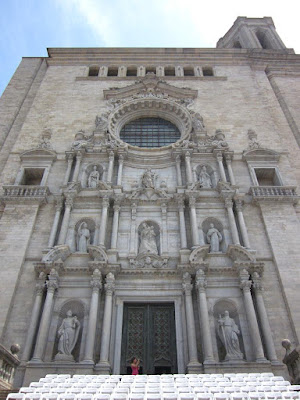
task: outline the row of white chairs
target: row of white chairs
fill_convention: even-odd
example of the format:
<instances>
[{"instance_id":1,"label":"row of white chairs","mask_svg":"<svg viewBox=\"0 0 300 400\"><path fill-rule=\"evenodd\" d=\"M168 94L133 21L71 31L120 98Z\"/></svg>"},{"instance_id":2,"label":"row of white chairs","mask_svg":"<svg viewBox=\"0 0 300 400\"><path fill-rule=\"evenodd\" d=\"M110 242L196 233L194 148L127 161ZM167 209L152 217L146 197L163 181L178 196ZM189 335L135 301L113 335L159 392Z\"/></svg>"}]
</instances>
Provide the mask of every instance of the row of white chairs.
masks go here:
<instances>
[{"instance_id":1,"label":"row of white chairs","mask_svg":"<svg viewBox=\"0 0 300 400\"><path fill-rule=\"evenodd\" d=\"M145 395L139 394L133 394L129 395L123 394L95 394L97 395L89 394L56 394L50 393L46 394L32 393L27 394L21 393L12 393L7 396L7 400L300 400L300 393L296 391L292 392L274 392L263 393L265 392L240 393L182 393L172 393L150 394Z\"/></svg>"}]
</instances>

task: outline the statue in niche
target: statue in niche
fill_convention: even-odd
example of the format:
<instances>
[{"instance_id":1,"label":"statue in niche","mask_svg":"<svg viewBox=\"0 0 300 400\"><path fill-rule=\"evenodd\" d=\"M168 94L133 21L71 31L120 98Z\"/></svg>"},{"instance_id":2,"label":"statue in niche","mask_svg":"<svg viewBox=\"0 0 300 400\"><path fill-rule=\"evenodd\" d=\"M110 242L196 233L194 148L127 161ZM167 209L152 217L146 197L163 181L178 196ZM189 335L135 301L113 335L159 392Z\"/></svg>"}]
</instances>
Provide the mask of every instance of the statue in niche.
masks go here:
<instances>
[{"instance_id":1,"label":"statue in niche","mask_svg":"<svg viewBox=\"0 0 300 400\"><path fill-rule=\"evenodd\" d=\"M139 254L144 253L154 254L158 255L158 250L156 242L156 235L154 229L154 227L144 222L142 225L142 228L140 234L140 239Z\"/></svg>"},{"instance_id":2,"label":"statue in niche","mask_svg":"<svg viewBox=\"0 0 300 400\"><path fill-rule=\"evenodd\" d=\"M152 172L150 168L148 168L144 173L141 180L142 186L144 188L150 188L154 189L155 187L155 182L156 174Z\"/></svg>"},{"instance_id":3,"label":"statue in niche","mask_svg":"<svg viewBox=\"0 0 300 400\"><path fill-rule=\"evenodd\" d=\"M202 188L212 188L212 181L210 175L208 174L205 166L202 166L201 170L199 174L199 181Z\"/></svg>"},{"instance_id":4,"label":"statue in niche","mask_svg":"<svg viewBox=\"0 0 300 400\"><path fill-rule=\"evenodd\" d=\"M243 355L240 349L238 336L240 333L239 329L234 320L229 316L229 312L225 311L223 317L219 316L218 323L218 334L220 338L222 343L224 346L226 351L226 355L225 360L227 361L235 359L243 359Z\"/></svg>"},{"instance_id":5,"label":"statue in niche","mask_svg":"<svg viewBox=\"0 0 300 400\"><path fill-rule=\"evenodd\" d=\"M89 174L88 181L88 187L91 188L97 188L99 183L100 175L97 169L97 168L96 164L93 168L93 171Z\"/></svg>"},{"instance_id":6,"label":"statue in niche","mask_svg":"<svg viewBox=\"0 0 300 400\"><path fill-rule=\"evenodd\" d=\"M207 239L207 241L210 245L210 253L220 252L220 243L222 240L222 236L220 232L215 228L213 223L211 223L206 235Z\"/></svg>"},{"instance_id":7,"label":"statue in niche","mask_svg":"<svg viewBox=\"0 0 300 400\"><path fill-rule=\"evenodd\" d=\"M87 253L88 249L87 248L90 243L90 241L91 235L86 222L82 222L79 227L78 229L77 238L77 251L81 252L82 253Z\"/></svg>"},{"instance_id":8,"label":"statue in niche","mask_svg":"<svg viewBox=\"0 0 300 400\"><path fill-rule=\"evenodd\" d=\"M75 346L78 339L80 328L80 323L75 314L74 316L72 310L67 310L66 316L63 320L61 325L58 330L58 339L59 337L58 346L58 353L56 358L62 358L58 355L68 356L73 359L72 352Z\"/></svg>"}]
</instances>

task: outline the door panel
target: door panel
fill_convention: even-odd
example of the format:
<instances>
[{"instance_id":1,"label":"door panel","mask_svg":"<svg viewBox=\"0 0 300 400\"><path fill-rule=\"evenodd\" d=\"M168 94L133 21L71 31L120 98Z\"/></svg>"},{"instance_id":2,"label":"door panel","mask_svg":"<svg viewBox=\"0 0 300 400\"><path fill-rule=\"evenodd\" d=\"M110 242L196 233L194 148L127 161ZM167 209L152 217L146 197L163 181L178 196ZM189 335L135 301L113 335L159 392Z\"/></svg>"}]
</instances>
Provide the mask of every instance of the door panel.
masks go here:
<instances>
[{"instance_id":1,"label":"door panel","mask_svg":"<svg viewBox=\"0 0 300 400\"><path fill-rule=\"evenodd\" d=\"M177 373L176 335L175 332L175 319L174 304L124 304L123 332L122 337L121 374L131 373L130 364L131 357L138 357L141 361L140 373L148 374Z\"/></svg>"}]
</instances>

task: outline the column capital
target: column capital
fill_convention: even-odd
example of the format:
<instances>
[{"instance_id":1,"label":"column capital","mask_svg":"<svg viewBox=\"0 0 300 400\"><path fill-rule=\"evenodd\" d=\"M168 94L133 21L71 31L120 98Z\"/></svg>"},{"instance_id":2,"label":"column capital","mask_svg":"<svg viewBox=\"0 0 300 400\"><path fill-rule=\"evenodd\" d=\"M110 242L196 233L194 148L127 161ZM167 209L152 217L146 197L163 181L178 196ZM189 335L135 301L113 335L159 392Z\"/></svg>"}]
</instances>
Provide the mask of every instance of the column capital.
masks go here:
<instances>
[{"instance_id":1,"label":"column capital","mask_svg":"<svg viewBox=\"0 0 300 400\"><path fill-rule=\"evenodd\" d=\"M111 151L109 153L109 161L114 161L114 153L115 152Z\"/></svg>"},{"instance_id":2,"label":"column capital","mask_svg":"<svg viewBox=\"0 0 300 400\"><path fill-rule=\"evenodd\" d=\"M66 152L66 158L68 162L72 162L74 158L74 152Z\"/></svg>"},{"instance_id":3,"label":"column capital","mask_svg":"<svg viewBox=\"0 0 300 400\"><path fill-rule=\"evenodd\" d=\"M63 197L61 196L55 196L54 198L56 211L61 211L61 210L63 206Z\"/></svg>"},{"instance_id":4,"label":"column capital","mask_svg":"<svg viewBox=\"0 0 300 400\"><path fill-rule=\"evenodd\" d=\"M35 291L36 295L42 295L44 291L46 284L46 282L45 281L41 282L43 281L38 281L35 286Z\"/></svg>"},{"instance_id":5,"label":"column capital","mask_svg":"<svg viewBox=\"0 0 300 400\"><path fill-rule=\"evenodd\" d=\"M227 209L230 208L232 209L233 203L232 198L228 197L227 196L224 200L225 206Z\"/></svg>"},{"instance_id":6,"label":"column capital","mask_svg":"<svg viewBox=\"0 0 300 400\"><path fill-rule=\"evenodd\" d=\"M73 206L74 197L71 195L67 195L65 201L66 207L72 208Z\"/></svg>"},{"instance_id":7,"label":"column capital","mask_svg":"<svg viewBox=\"0 0 300 400\"><path fill-rule=\"evenodd\" d=\"M222 161L223 159L223 152L219 150L215 151L214 152L214 153L216 157L217 161Z\"/></svg>"},{"instance_id":8,"label":"column capital","mask_svg":"<svg viewBox=\"0 0 300 400\"><path fill-rule=\"evenodd\" d=\"M200 293L201 292L205 292L207 285L207 283L205 273L202 269L198 269L196 273L196 286Z\"/></svg>"},{"instance_id":9,"label":"column capital","mask_svg":"<svg viewBox=\"0 0 300 400\"><path fill-rule=\"evenodd\" d=\"M90 282L91 287L93 292L97 292L102 289L102 285L101 278L93 278Z\"/></svg>"},{"instance_id":10,"label":"column capital","mask_svg":"<svg viewBox=\"0 0 300 400\"><path fill-rule=\"evenodd\" d=\"M103 197L102 200L102 204L103 208L108 208L109 206L109 197L105 196L107 197Z\"/></svg>"},{"instance_id":11,"label":"column capital","mask_svg":"<svg viewBox=\"0 0 300 400\"><path fill-rule=\"evenodd\" d=\"M188 150L187 152L186 150L185 155L186 160L187 158L191 158L191 154Z\"/></svg>"},{"instance_id":12,"label":"column capital","mask_svg":"<svg viewBox=\"0 0 300 400\"><path fill-rule=\"evenodd\" d=\"M119 164L120 164L124 162L124 156L121 154L120 153L118 158Z\"/></svg>"},{"instance_id":13,"label":"column capital","mask_svg":"<svg viewBox=\"0 0 300 400\"><path fill-rule=\"evenodd\" d=\"M231 163L231 162L233 159L233 152L225 152L224 155L227 163Z\"/></svg>"},{"instance_id":14,"label":"column capital","mask_svg":"<svg viewBox=\"0 0 300 400\"><path fill-rule=\"evenodd\" d=\"M120 202L116 201L115 202L113 206L114 213L115 212L119 212L121 207Z\"/></svg>"},{"instance_id":15,"label":"column capital","mask_svg":"<svg viewBox=\"0 0 300 400\"><path fill-rule=\"evenodd\" d=\"M181 211L183 211L185 207L184 202L184 198L183 196L179 196L176 198L178 209Z\"/></svg>"},{"instance_id":16,"label":"column capital","mask_svg":"<svg viewBox=\"0 0 300 400\"><path fill-rule=\"evenodd\" d=\"M240 288L245 292L250 292L251 287L252 285L252 281L248 280L249 281L243 280L241 280L240 284Z\"/></svg>"},{"instance_id":17,"label":"column capital","mask_svg":"<svg viewBox=\"0 0 300 400\"><path fill-rule=\"evenodd\" d=\"M49 292L53 292L53 294L55 290L58 289L59 285L58 279L55 279L54 277L54 279L46 281L47 291Z\"/></svg>"},{"instance_id":18,"label":"column capital","mask_svg":"<svg viewBox=\"0 0 300 400\"><path fill-rule=\"evenodd\" d=\"M191 282L191 275L187 272L186 271L183 275L183 281L182 285L183 291L186 295L191 295L192 290L193 288L193 284Z\"/></svg>"},{"instance_id":19,"label":"column capital","mask_svg":"<svg viewBox=\"0 0 300 400\"><path fill-rule=\"evenodd\" d=\"M179 155L176 155L175 159L176 163L181 163L181 155L177 154Z\"/></svg>"},{"instance_id":20,"label":"column capital","mask_svg":"<svg viewBox=\"0 0 300 400\"><path fill-rule=\"evenodd\" d=\"M236 209L238 212L242 212L243 208L243 204L244 204L243 200L239 198L236 198L235 201Z\"/></svg>"},{"instance_id":21,"label":"column capital","mask_svg":"<svg viewBox=\"0 0 300 400\"><path fill-rule=\"evenodd\" d=\"M194 207L193 208L196 206L196 198L194 196L190 196L189 199L189 203L190 207Z\"/></svg>"},{"instance_id":22,"label":"column capital","mask_svg":"<svg viewBox=\"0 0 300 400\"><path fill-rule=\"evenodd\" d=\"M256 272L254 272L252 276L252 278L253 286L256 292L261 293L262 293L264 288L262 283L260 275Z\"/></svg>"},{"instance_id":23,"label":"column capital","mask_svg":"<svg viewBox=\"0 0 300 400\"><path fill-rule=\"evenodd\" d=\"M104 288L105 286L105 291L107 295L112 295L115 289L115 278L113 273L109 272L106 277L106 282Z\"/></svg>"},{"instance_id":24,"label":"column capital","mask_svg":"<svg viewBox=\"0 0 300 400\"><path fill-rule=\"evenodd\" d=\"M76 153L76 160L81 160L83 157L83 150L77 150Z\"/></svg>"}]
</instances>

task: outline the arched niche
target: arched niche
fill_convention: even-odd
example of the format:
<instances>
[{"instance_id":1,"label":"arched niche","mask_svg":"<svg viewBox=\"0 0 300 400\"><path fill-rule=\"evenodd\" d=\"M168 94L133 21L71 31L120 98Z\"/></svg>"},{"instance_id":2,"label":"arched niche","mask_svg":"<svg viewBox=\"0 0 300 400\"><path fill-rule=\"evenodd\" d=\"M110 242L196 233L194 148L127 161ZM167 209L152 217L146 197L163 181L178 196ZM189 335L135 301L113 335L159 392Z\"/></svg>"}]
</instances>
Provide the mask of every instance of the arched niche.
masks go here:
<instances>
[{"instance_id":1,"label":"arched niche","mask_svg":"<svg viewBox=\"0 0 300 400\"><path fill-rule=\"evenodd\" d=\"M243 340L241 332L241 326L237 306L233 300L229 299L223 299L218 300L215 304L213 308L213 313L215 325L216 339L218 354L220 361L233 361L243 360L245 353ZM227 342L232 340L238 343L233 347L236 354L230 353L230 349L226 350L226 346L231 346L230 344L228 345ZM227 313L229 319L225 327L221 323ZM231 325L228 323L231 322Z\"/></svg>"},{"instance_id":2,"label":"arched niche","mask_svg":"<svg viewBox=\"0 0 300 400\"><path fill-rule=\"evenodd\" d=\"M150 220L145 220L139 225L138 230L138 254L154 254L161 255L161 246L160 229L159 225L155 222Z\"/></svg>"},{"instance_id":3,"label":"arched niche","mask_svg":"<svg viewBox=\"0 0 300 400\"><path fill-rule=\"evenodd\" d=\"M96 225L94 220L90 218L81 218L75 225L75 239L76 251L78 252L82 252L87 253L88 251L88 246L94 244L95 234L95 229ZM84 245L84 241L85 241L85 245ZM84 249L83 251L83 245Z\"/></svg>"},{"instance_id":4,"label":"arched niche","mask_svg":"<svg viewBox=\"0 0 300 400\"><path fill-rule=\"evenodd\" d=\"M94 163L90 163L92 164L88 164L83 170L82 173L81 182L81 186L84 188L97 189L100 181L103 181L103 177L105 168L100 164Z\"/></svg>"},{"instance_id":5,"label":"arched niche","mask_svg":"<svg viewBox=\"0 0 300 400\"><path fill-rule=\"evenodd\" d=\"M201 184L201 188L208 189L215 188L217 185L218 180L216 172L209 164L200 164L195 167L196 177L197 181Z\"/></svg>"},{"instance_id":6,"label":"arched niche","mask_svg":"<svg viewBox=\"0 0 300 400\"><path fill-rule=\"evenodd\" d=\"M222 239L219 244L219 251L223 253L227 252L226 251L226 244L224 230L223 224L216 218L212 217L208 217L202 222L201 226L203 233L205 244L209 245L211 243L209 243L207 234L210 228L212 223L217 230L218 230L222 237ZM211 252L210 249L209 252Z\"/></svg>"},{"instance_id":7,"label":"arched niche","mask_svg":"<svg viewBox=\"0 0 300 400\"><path fill-rule=\"evenodd\" d=\"M55 340L53 350L53 359L57 358L59 350L59 341L65 339L61 335L61 333L64 329L63 321L67 316L68 312L71 311L74 318L75 316L78 323L78 332L76 336L76 342L74 348L71 353L70 362L71 360L72 356L75 362L79 362L80 358L81 347L83 327L84 326L85 308L84 304L80 301L75 299L69 299L62 305L60 309L58 314L56 334L55 335Z\"/></svg>"}]
</instances>

